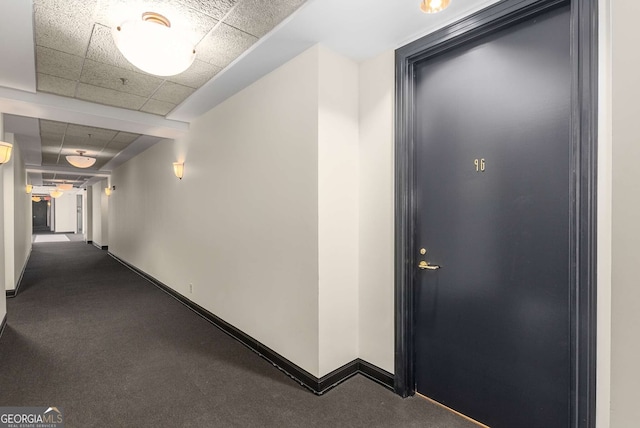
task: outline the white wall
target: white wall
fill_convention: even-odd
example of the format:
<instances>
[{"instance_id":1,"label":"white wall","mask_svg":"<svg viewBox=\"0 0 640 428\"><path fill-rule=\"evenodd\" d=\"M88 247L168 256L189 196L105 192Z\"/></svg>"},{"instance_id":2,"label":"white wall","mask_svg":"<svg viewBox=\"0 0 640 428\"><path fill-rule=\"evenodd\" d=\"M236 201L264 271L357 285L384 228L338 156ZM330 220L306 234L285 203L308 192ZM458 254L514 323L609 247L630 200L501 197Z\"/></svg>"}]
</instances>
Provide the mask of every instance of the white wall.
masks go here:
<instances>
[{"instance_id":1,"label":"white wall","mask_svg":"<svg viewBox=\"0 0 640 428\"><path fill-rule=\"evenodd\" d=\"M105 179L97 183L96 183L91 186L91 205L90 209L91 215L89 222L91 226L90 239L97 247L105 247L109 245L109 204L111 196L107 196L103 190L108 186L108 180Z\"/></svg>"},{"instance_id":2,"label":"white wall","mask_svg":"<svg viewBox=\"0 0 640 428\"><path fill-rule=\"evenodd\" d=\"M318 47L319 61L318 143L318 237L319 259L319 377L326 374L358 357L358 157L358 67L356 63L322 47Z\"/></svg>"},{"instance_id":3,"label":"white wall","mask_svg":"<svg viewBox=\"0 0 640 428\"><path fill-rule=\"evenodd\" d=\"M77 226L77 216L76 197L75 193L64 192L61 196L53 200L53 206L55 213L53 222L54 224L53 231L57 233L75 233Z\"/></svg>"},{"instance_id":4,"label":"white wall","mask_svg":"<svg viewBox=\"0 0 640 428\"><path fill-rule=\"evenodd\" d=\"M640 336L637 331L640 303L640 281L637 268L640 260L640 201L638 190L640 182L640 140L640 122L638 118L638 100L640 96L640 53L636 42L638 34L636 18L640 12L640 5L636 2L612 1L610 30L612 43L611 59L612 153L612 177L611 292L611 427L637 426L640 416L638 382L640 375Z\"/></svg>"},{"instance_id":5,"label":"white wall","mask_svg":"<svg viewBox=\"0 0 640 428\"><path fill-rule=\"evenodd\" d=\"M189 136L176 142L163 141L115 170L111 178L116 190L111 197L109 248L111 252L161 281L315 375L319 376L318 302L318 48L312 48L229 99L191 124ZM185 161L184 179L178 180L172 173L172 161ZM189 293L188 283L195 285L193 294Z\"/></svg>"},{"instance_id":6,"label":"white wall","mask_svg":"<svg viewBox=\"0 0 640 428\"><path fill-rule=\"evenodd\" d=\"M84 214L83 212L84 220L84 240L89 243L93 241L93 187L89 185L84 192L84 197L83 201L84 205Z\"/></svg>"},{"instance_id":7,"label":"white wall","mask_svg":"<svg viewBox=\"0 0 640 428\"><path fill-rule=\"evenodd\" d=\"M26 192L27 174L21 152L17 144L15 144L12 156L13 169L14 175L13 179L14 215L13 235L14 281L13 286L7 285L7 289L14 289L20 279L30 254L32 245L32 206L31 195Z\"/></svg>"},{"instance_id":8,"label":"white wall","mask_svg":"<svg viewBox=\"0 0 640 428\"><path fill-rule=\"evenodd\" d=\"M4 273L4 289L15 289L15 277L14 236L15 211L14 202L14 175L15 153L18 149L15 143L13 134L9 133L4 133L4 141L13 144L13 148L10 161L2 165L0 172L3 176L4 200L4 217L3 221L4 233L4 238L3 242L4 250L4 265L2 266Z\"/></svg>"},{"instance_id":9,"label":"white wall","mask_svg":"<svg viewBox=\"0 0 640 428\"><path fill-rule=\"evenodd\" d=\"M394 89L395 85L394 52L388 51L360 64L360 101L359 200L359 322L360 358L393 373L394 369L394 180Z\"/></svg>"},{"instance_id":10,"label":"white wall","mask_svg":"<svg viewBox=\"0 0 640 428\"><path fill-rule=\"evenodd\" d=\"M4 169L6 164L0 165L0 238L1 242L5 243L5 229L4 225L5 209ZM6 293L4 291L6 287L5 279L5 275L0 274L0 324L6 315ZM5 247L4 244L0 246L0 265L4 270L5 262ZM4 128L3 115L0 111L0 141L6 141L4 135Z\"/></svg>"}]
</instances>

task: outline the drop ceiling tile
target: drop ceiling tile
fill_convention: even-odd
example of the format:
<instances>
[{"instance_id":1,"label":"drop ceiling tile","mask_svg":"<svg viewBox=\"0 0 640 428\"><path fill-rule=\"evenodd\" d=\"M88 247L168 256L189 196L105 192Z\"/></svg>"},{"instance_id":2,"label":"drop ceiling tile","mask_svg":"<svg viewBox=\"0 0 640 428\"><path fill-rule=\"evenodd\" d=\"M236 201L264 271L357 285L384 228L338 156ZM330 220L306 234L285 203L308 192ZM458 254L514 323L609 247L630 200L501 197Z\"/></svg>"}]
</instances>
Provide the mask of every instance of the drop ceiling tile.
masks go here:
<instances>
[{"instance_id":1,"label":"drop ceiling tile","mask_svg":"<svg viewBox=\"0 0 640 428\"><path fill-rule=\"evenodd\" d=\"M190 68L184 72L178 75L169 77L166 79L172 82L180 84L196 89L201 86L212 78L222 70L221 68L207 63L203 61L196 59Z\"/></svg>"},{"instance_id":2,"label":"drop ceiling tile","mask_svg":"<svg viewBox=\"0 0 640 428\"><path fill-rule=\"evenodd\" d=\"M188 96L192 94L195 90L192 88L174 83L173 82L165 81L165 83L153 94L152 98L158 100L167 102L172 103L177 105L178 104L185 100Z\"/></svg>"},{"instance_id":3,"label":"drop ceiling tile","mask_svg":"<svg viewBox=\"0 0 640 428\"><path fill-rule=\"evenodd\" d=\"M162 84L163 80L153 76L105 64L103 64L87 59L84 63L80 80L83 83L142 96L146 98L152 95L158 88ZM125 83L120 79L125 79Z\"/></svg>"},{"instance_id":4,"label":"drop ceiling tile","mask_svg":"<svg viewBox=\"0 0 640 428\"><path fill-rule=\"evenodd\" d=\"M125 132L118 132L114 138L113 138L112 142L122 143L126 143L128 144L134 141L139 137L140 137L140 134L129 133Z\"/></svg>"},{"instance_id":5,"label":"drop ceiling tile","mask_svg":"<svg viewBox=\"0 0 640 428\"><path fill-rule=\"evenodd\" d=\"M108 163L111 159L112 158L106 158L100 159L102 158L97 158L96 163L90 168L93 169L99 169L101 168Z\"/></svg>"},{"instance_id":6,"label":"drop ceiling tile","mask_svg":"<svg viewBox=\"0 0 640 428\"><path fill-rule=\"evenodd\" d=\"M219 26L200 43L196 48L197 55L199 59L223 68L225 67L256 42L258 39L252 35L225 24L224 23Z\"/></svg>"},{"instance_id":7,"label":"drop ceiling tile","mask_svg":"<svg viewBox=\"0 0 640 428\"><path fill-rule=\"evenodd\" d=\"M87 3L81 7L74 8L59 2L51 3L40 2L34 6L35 18L35 33L36 45L50 48L78 56L84 56L90 39L93 24L92 19L93 11L91 6L95 7L95 0Z\"/></svg>"},{"instance_id":8,"label":"drop ceiling tile","mask_svg":"<svg viewBox=\"0 0 640 428\"><path fill-rule=\"evenodd\" d=\"M60 137L64 135L66 131L67 125L66 123L41 119L39 120L40 132L41 136L52 134Z\"/></svg>"},{"instance_id":9,"label":"drop ceiling tile","mask_svg":"<svg viewBox=\"0 0 640 428\"><path fill-rule=\"evenodd\" d=\"M118 131L107 129L75 124L69 124L67 128L66 135L67 138L72 137L78 137L86 140L89 145L103 144L110 141L114 138Z\"/></svg>"},{"instance_id":10,"label":"drop ceiling tile","mask_svg":"<svg viewBox=\"0 0 640 428\"><path fill-rule=\"evenodd\" d=\"M69 151L75 152L77 150L98 150L102 148L107 142L103 140L93 138L89 138L88 133L83 136L66 135L64 140L63 149Z\"/></svg>"},{"instance_id":11,"label":"drop ceiling tile","mask_svg":"<svg viewBox=\"0 0 640 428\"><path fill-rule=\"evenodd\" d=\"M227 12L236 4L238 3L238 0L182 0L181 3L183 3L187 6L191 8L202 12L208 15L217 19L222 19Z\"/></svg>"},{"instance_id":12,"label":"drop ceiling tile","mask_svg":"<svg viewBox=\"0 0 640 428\"><path fill-rule=\"evenodd\" d=\"M41 145L42 149L47 148L51 150L56 149L54 150L59 150L62 145L63 145L62 138L54 138L41 136Z\"/></svg>"},{"instance_id":13,"label":"drop ceiling tile","mask_svg":"<svg viewBox=\"0 0 640 428\"><path fill-rule=\"evenodd\" d=\"M121 151L130 145L131 143L122 142L110 141L106 147L106 149L112 150Z\"/></svg>"},{"instance_id":14,"label":"drop ceiling tile","mask_svg":"<svg viewBox=\"0 0 640 428\"><path fill-rule=\"evenodd\" d=\"M57 165L58 163L58 154L50 153L43 153L42 156L42 165Z\"/></svg>"},{"instance_id":15,"label":"drop ceiling tile","mask_svg":"<svg viewBox=\"0 0 640 428\"><path fill-rule=\"evenodd\" d=\"M85 100L107 105L136 110L139 110L146 100L147 99L133 94L129 94L105 88L101 88L96 86L79 83L78 85L76 97Z\"/></svg>"},{"instance_id":16,"label":"drop ceiling tile","mask_svg":"<svg viewBox=\"0 0 640 428\"><path fill-rule=\"evenodd\" d=\"M270 31L283 20L300 7L306 0L243 0L238 5L230 14L224 22L242 30L257 37L262 37Z\"/></svg>"},{"instance_id":17,"label":"drop ceiling tile","mask_svg":"<svg viewBox=\"0 0 640 428\"><path fill-rule=\"evenodd\" d=\"M38 73L42 73L71 80L79 80L84 58L41 46L36 46L36 60Z\"/></svg>"},{"instance_id":18,"label":"drop ceiling tile","mask_svg":"<svg viewBox=\"0 0 640 428\"><path fill-rule=\"evenodd\" d=\"M117 48L111 34L111 29L100 24L96 24L93 29L90 42L87 51L86 57L91 60L132 71L142 72L127 61Z\"/></svg>"},{"instance_id":19,"label":"drop ceiling tile","mask_svg":"<svg viewBox=\"0 0 640 428\"><path fill-rule=\"evenodd\" d=\"M153 99L149 99L147 102L140 110L144 112L165 116L167 114L177 106L171 103L166 102Z\"/></svg>"},{"instance_id":20,"label":"drop ceiling tile","mask_svg":"<svg viewBox=\"0 0 640 428\"><path fill-rule=\"evenodd\" d=\"M69 80L45 74L39 73L37 75L37 91L50 93L63 96L70 97L74 97L77 83L76 81Z\"/></svg>"}]
</instances>

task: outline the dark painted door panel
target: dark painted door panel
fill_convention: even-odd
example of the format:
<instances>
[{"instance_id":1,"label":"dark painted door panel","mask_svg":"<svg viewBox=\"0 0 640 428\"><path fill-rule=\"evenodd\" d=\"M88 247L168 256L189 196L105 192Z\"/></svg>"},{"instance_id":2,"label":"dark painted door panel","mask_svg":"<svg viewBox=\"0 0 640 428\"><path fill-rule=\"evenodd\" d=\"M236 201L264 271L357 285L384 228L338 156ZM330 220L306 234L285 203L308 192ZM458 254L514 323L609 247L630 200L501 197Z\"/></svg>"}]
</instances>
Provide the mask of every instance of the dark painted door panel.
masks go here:
<instances>
[{"instance_id":1,"label":"dark painted door panel","mask_svg":"<svg viewBox=\"0 0 640 428\"><path fill-rule=\"evenodd\" d=\"M417 391L492 427L565 427L569 425L570 357L569 269L570 191L570 15L567 7L506 29L450 52L415 65L415 139L417 146L418 214L416 255L422 247L428 252L418 259L442 266L440 270L418 270L415 291L415 334Z\"/></svg>"}]
</instances>

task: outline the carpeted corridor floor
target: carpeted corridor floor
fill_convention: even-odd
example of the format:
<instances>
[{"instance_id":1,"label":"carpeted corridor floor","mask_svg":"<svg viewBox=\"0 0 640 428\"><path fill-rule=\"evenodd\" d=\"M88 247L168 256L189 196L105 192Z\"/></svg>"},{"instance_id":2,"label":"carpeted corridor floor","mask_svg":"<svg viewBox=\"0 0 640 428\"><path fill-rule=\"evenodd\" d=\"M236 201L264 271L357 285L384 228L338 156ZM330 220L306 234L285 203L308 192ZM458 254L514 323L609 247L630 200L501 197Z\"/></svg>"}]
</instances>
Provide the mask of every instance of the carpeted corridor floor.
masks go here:
<instances>
[{"instance_id":1,"label":"carpeted corridor floor","mask_svg":"<svg viewBox=\"0 0 640 428\"><path fill-rule=\"evenodd\" d=\"M17 298L7 299L7 325L0 339L0 406L57 406L63 409L66 427L408 427L438 427L461 428L475 425L418 397L404 399L358 374L319 398L300 386L266 361L100 250L83 242L35 243Z\"/></svg>"}]
</instances>

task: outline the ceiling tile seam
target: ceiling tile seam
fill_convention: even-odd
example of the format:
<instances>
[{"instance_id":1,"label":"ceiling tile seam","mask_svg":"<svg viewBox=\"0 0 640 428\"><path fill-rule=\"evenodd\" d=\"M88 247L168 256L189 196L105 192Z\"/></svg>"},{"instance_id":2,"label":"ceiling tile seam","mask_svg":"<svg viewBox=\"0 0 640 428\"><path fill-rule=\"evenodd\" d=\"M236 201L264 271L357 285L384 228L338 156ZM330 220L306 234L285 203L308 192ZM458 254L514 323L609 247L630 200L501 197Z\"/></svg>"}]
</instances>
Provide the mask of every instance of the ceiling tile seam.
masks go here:
<instances>
[{"instance_id":1,"label":"ceiling tile seam","mask_svg":"<svg viewBox=\"0 0 640 428\"><path fill-rule=\"evenodd\" d=\"M76 80L76 85L74 93L74 98L78 98L79 85L82 78L82 75L84 71L88 53L89 47L91 44L94 35L96 23L94 22L91 29L91 34L85 50L82 62L81 70L80 71L80 75L77 81ZM97 12L96 7L97 9L97 2L94 11L94 17Z\"/></svg>"},{"instance_id":2,"label":"ceiling tile seam","mask_svg":"<svg viewBox=\"0 0 640 428\"><path fill-rule=\"evenodd\" d=\"M202 41L208 37L223 23L230 26L230 25L225 22L230 15L238 6L244 0L240 0L233 5L227 12L217 23L217 24L212 27L202 38L198 43L196 47L202 43ZM197 48L196 50L196 56L197 54ZM208 63L210 62L206 61L204 61Z\"/></svg>"}]
</instances>

